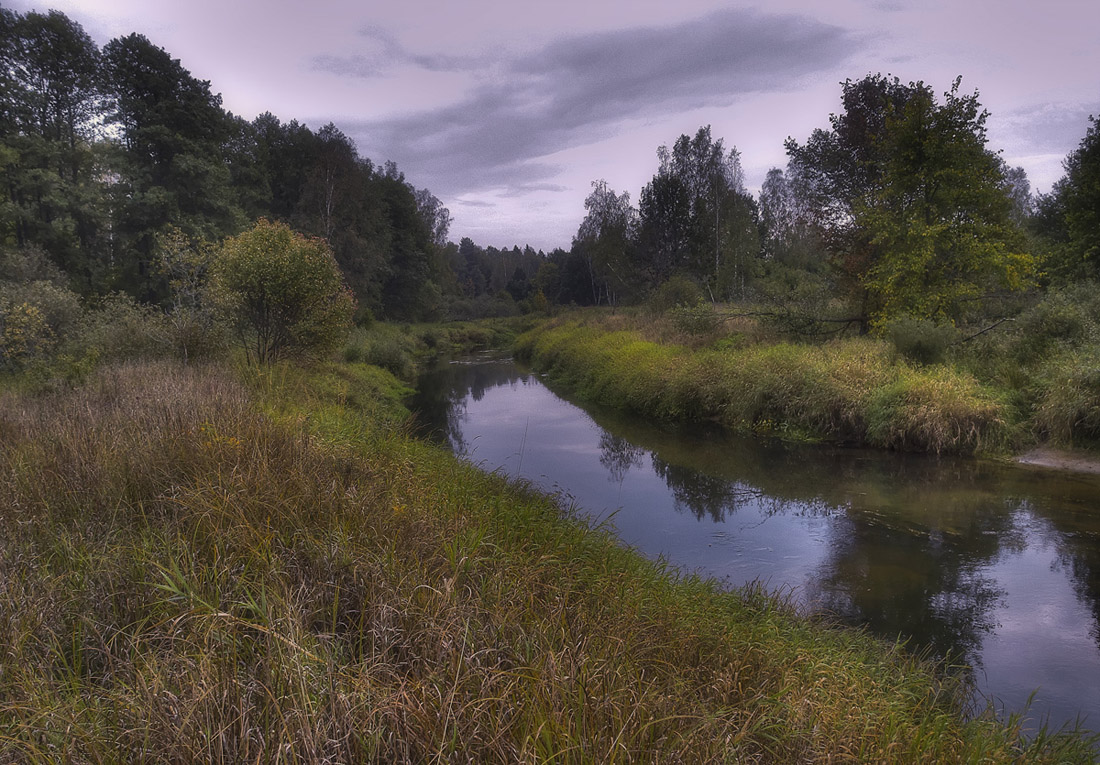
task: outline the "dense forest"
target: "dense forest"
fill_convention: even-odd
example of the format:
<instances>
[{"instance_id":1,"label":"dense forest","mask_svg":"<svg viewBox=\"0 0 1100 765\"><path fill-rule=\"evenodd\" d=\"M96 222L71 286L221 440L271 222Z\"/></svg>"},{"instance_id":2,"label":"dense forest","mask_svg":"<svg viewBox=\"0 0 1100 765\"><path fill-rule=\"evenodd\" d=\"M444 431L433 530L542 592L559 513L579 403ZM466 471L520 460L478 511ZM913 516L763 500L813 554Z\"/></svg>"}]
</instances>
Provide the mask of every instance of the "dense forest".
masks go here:
<instances>
[{"instance_id":1,"label":"dense forest","mask_svg":"<svg viewBox=\"0 0 1100 765\"><path fill-rule=\"evenodd\" d=\"M842 108L804 142L787 139L788 166L770 170L757 197L746 191L739 154L707 126L657 149L657 170L632 206L630 196L596 180L571 247L548 253L448 241L451 214L431 192L411 185L392 162L372 162L332 123L317 130L264 112L250 122L223 109L220 96L142 34L127 34L99 48L78 24L59 12L21 14L0 8L0 245L7 254L1 279L10 285L53 275L53 285L86 299L125 295L140 304L170 308L172 273L164 264L165 248L207 250L265 217L327 241L358 304L357 319L404 320L470 318L549 309L555 305L621 305L651 299L663 286L666 301L738 302L790 332L807 336L876 331L901 318L951 326L976 326L1005 318L1021 309L1021 295L1094 277L1100 257L1100 128L1095 121L1065 164L1066 175L1049 194L1033 196L1023 169L1009 167L986 142L987 111L956 82L941 98L929 86L874 74L842 84Z\"/></svg>"}]
</instances>

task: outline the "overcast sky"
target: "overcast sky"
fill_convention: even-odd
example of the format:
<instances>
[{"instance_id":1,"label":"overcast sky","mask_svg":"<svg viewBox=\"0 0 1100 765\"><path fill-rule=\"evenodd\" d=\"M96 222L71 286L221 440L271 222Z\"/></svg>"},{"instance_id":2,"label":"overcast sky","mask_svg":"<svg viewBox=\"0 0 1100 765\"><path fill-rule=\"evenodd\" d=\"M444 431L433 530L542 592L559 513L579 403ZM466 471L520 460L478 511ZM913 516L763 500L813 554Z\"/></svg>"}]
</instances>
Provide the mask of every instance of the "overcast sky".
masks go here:
<instances>
[{"instance_id":1,"label":"overcast sky","mask_svg":"<svg viewBox=\"0 0 1100 765\"><path fill-rule=\"evenodd\" d=\"M755 193L769 168L785 166L784 138L803 140L839 108L840 82L879 72L926 82L942 94L960 74L964 92L977 91L989 112L989 142L1010 164L1024 166L1035 190L1046 191L1062 174L1061 161L1085 136L1089 114L1100 114L1100 0L790 0L736 4L711 0L384 0L186 0L0 0L19 11L57 9L79 22L99 44L129 32L141 32L222 94L226 108L249 119L264 111L319 127L331 121L356 142L361 154L378 163L393 159L412 184L435 192L454 214L451 239L469 236L481 245L567 247L584 214L583 202L593 180L601 178L636 202L640 190L657 169L656 148L709 123L713 134L740 151L748 185Z\"/></svg>"}]
</instances>

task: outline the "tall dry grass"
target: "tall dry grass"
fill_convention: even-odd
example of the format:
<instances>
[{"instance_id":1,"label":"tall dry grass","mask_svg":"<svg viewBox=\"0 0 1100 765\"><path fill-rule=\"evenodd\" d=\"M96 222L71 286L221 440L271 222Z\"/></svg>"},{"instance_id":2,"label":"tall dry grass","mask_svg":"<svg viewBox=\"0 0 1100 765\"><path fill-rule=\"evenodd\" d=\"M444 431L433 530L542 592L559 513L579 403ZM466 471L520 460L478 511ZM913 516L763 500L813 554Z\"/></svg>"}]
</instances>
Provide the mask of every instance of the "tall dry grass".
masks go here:
<instances>
[{"instance_id":1,"label":"tall dry grass","mask_svg":"<svg viewBox=\"0 0 1100 765\"><path fill-rule=\"evenodd\" d=\"M726 593L713 583L676 577L571 519L549 500L405 437L371 400L388 394L368 368L251 370L245 385L226 369L149 363L102 369L85 388L41 397L0 396L0 662L0 762L590 762L1001 761L1081 756L1087 750L1077 739L1053 738L1030 745L1000 723L961 721L958 688L894 647L805 620L762 592Z\"/></svg>"}]
</instances>

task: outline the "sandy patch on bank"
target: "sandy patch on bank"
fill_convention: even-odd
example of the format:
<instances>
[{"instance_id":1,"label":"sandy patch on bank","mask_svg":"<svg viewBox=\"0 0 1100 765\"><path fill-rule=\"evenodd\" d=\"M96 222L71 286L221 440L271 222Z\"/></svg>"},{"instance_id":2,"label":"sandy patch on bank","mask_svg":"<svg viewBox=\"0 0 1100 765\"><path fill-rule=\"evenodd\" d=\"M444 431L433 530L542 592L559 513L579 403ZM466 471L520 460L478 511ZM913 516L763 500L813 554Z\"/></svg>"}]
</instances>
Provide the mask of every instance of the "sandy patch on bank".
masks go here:
<instances>
[{"instance_id":1,"label":"sandy patch on bank","mask_svg":"<svg viewBox=\"0 0 1100 765\"><path fill-rule=\"evenodd\" d=\"M1076 472L1095 474L1100 474L1100 456L1092 453L1042 447L1038 447L1014 458L1018 464Z\"/></svg>"}]
</instances>

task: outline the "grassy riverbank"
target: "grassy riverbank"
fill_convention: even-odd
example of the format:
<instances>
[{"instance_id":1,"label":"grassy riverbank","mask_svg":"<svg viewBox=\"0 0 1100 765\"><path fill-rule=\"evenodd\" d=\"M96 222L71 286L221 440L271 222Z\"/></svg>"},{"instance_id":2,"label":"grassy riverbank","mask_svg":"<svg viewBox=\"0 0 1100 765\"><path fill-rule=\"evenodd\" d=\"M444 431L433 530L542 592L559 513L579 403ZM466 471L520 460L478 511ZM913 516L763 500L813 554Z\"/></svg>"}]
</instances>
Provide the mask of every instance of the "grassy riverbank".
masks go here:
<instances>
[{"instance_id":1,"label":"grassy riverbank","mask_svg":"<svg viewBox=\"0 0 1100 765\"><path fill-rule=\"evenodd\" d=\"M399 382L376 367L355 364L243 371L158 362L102 368L80 389L39 396L0 395L0 508L5 526L0 557L0 760L23 762L171 761L175 762L382 761L572 762L659 761L1088 761L1089 751L1073 737L1023 742L1009 725L960 721L961 689L903 653L864 636L812 623L759 592L724 593L709 582L675 577L566 516L549 500L402 434Z\"/></svg>"},{"instance_id":2,"label":"grassy riverbank","mask_svg":"<svg viewBox=\"0 0 1100 765\"><path fill-rule=\"evenodd\" d=\"M635 318L590 313L548 321L518 338L516 354L587 399L664 418L714 419L734 429L812 439L838 440L895 449L966 453L1004 449L1009 442L1011 411L1002 396L967 373L942 365L919 367L898 358L884 341L860 338L817 345L776 343L738 344L722 339L703 348L647 339Z\"/></svg>"}]
</instances>

